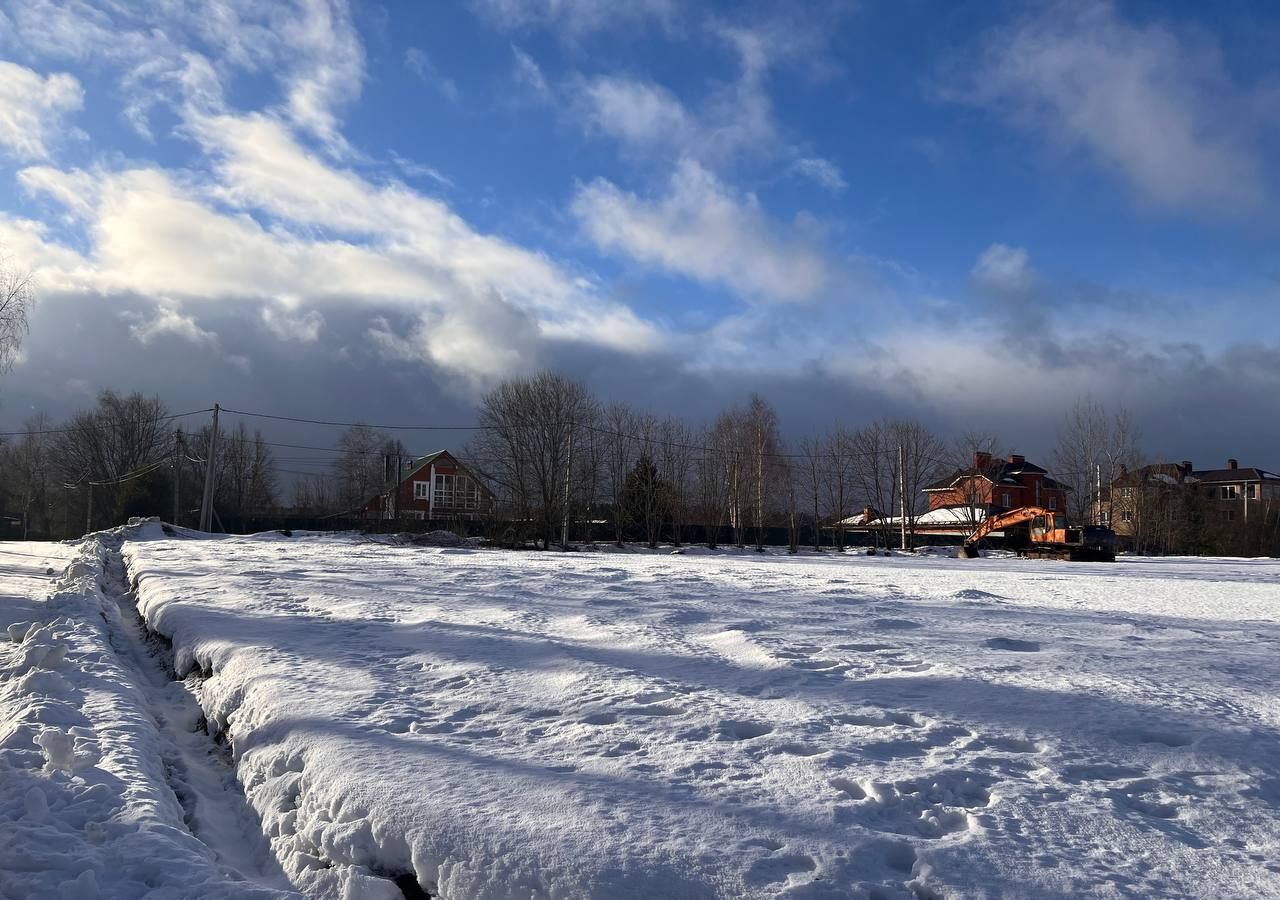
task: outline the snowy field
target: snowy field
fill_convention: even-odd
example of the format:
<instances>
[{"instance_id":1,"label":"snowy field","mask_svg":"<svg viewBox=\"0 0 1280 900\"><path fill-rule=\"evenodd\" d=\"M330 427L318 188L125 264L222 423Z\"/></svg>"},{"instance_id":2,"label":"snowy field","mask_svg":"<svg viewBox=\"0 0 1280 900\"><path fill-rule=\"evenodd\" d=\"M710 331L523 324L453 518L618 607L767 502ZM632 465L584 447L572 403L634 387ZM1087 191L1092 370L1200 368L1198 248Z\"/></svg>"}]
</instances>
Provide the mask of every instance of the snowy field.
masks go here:
<instances>
[{"instance_id":1,"label":"snowy field","mask_svg":"<svg viewBox=\"0 0 1280 900\"><path fill-rule=\"evenodd\" d=\"M0 897L286 896L366 898L542 898L1280 897L1280 562L1126 558L1112 565L1000 559L617 553L546 554L425 548L341 537L168 538L149 525L73 547L1 544L0 622L16 640L0 651Z\"/></svg>"}]
</instances>

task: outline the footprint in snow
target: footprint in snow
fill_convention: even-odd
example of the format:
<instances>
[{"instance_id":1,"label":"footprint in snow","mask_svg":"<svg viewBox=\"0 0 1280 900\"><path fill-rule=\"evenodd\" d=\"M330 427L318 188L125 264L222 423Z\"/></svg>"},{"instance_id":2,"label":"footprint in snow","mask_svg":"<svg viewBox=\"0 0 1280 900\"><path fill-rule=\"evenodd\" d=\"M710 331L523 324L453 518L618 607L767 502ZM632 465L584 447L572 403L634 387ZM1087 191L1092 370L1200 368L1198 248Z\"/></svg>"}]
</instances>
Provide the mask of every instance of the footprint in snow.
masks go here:
<instances>
[{"instance_id":1,"label":"footprint in snow","mask_svg":"<svg viewBox=\"0 0 1280 900\"><path fill-rule=\"evenodd\" d=\"M878 630L908 630L921 628L922 624L918 622L910 620L897 618L879 618L874 620L870 623L871 627Z\"/></svg>"},{"instance_id":2,"label":"footprint in snow","mask_svg":"<svg viewBox=\"0 0 1280 900\"><path fill-rule=\"evenodd\" d=\"M815 860L809 855L801 853L791 853L776 855L776 853L756 861L748 870L746 874L749 881L758 886L787 881L793 874L814 871L817 867Z\"/></svg>"},{"instance_id":3,"label":"footprint in snow","mask_svg":"<svg viewBox=\"0 0 1280 900\"><path fill-rule=\"evenodd\" d=\"M1041 650L1041 644L1036 641L1024 640L1000 637L987 640L983 643L987 648L1012 652L1037 652Z\"/></svg>"},{"instance_id":4,"label":"footprint in snow","mask_svg":"<svg viewBox=\"0 0 1280 900\"><path fill-rule=\"evenodd\" d=\"M1156 744L1172 748L1184 747L1193 743L1193 737L1177 726L1167 729L1139 729L1121 732L1116 735L1117 739L1126 743Z\"/></svg>"},{"instance_id":5,"label":"footprint in snow","mask_svg":"<svg viewBox=\"0 0 1280 900\"><path fill-rule=\"evenodd\" d=\"M720 723L719 730L719 739L725 741L740 741L754 739L768 734L773 731L773 726L761 722L729 720Z\"/></svg>"}]
</instances>

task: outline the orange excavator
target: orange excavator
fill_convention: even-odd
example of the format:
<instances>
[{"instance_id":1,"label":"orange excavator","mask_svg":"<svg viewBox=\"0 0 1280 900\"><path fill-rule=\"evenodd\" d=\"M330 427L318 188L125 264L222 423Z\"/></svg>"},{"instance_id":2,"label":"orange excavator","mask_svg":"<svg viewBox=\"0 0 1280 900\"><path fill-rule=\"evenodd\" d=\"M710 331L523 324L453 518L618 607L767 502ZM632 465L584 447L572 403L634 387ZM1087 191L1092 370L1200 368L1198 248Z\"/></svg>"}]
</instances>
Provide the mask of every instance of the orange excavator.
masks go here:
<instances>
[{"instance_id":1,"label":"orange excavator","mask_svg":"<svg viewBox=\"0 0 1280 900\"><path fill-rule=\"evenodd\" d=\"M988 516L964 542L961 555L966 558L975 558L979 556L977 544L992 532L1016 529L1006 536L1006 544L1021 556L1079 561L1114 562L1116 534L1106 526L1068 526L1064 513L1034 506L1027 506ZM1027 532L1017 527L1025 523L1030 524Z\"/></svg>"}]
</instances>

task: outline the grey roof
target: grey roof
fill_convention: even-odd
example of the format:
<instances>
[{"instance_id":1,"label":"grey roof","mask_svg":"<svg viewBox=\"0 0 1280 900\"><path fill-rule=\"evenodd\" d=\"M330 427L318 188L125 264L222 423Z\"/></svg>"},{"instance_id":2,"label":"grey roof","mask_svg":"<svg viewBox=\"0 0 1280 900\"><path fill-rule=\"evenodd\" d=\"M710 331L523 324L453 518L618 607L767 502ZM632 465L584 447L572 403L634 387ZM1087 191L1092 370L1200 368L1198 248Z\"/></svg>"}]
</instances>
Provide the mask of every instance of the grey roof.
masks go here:
<instances>
[{"instance_id":1,"label":"grey roof","mask_svg":"<svg viewBox=\"0 0 1280 900\"><path fill-rule=\"evenodd\" d=\"M1215 482L1280 481L1280 475L1253 467L1240 467L1234 469L1196 470L1191 474L1194 479L1201 482Z\"/></svg>"}]
</instances>

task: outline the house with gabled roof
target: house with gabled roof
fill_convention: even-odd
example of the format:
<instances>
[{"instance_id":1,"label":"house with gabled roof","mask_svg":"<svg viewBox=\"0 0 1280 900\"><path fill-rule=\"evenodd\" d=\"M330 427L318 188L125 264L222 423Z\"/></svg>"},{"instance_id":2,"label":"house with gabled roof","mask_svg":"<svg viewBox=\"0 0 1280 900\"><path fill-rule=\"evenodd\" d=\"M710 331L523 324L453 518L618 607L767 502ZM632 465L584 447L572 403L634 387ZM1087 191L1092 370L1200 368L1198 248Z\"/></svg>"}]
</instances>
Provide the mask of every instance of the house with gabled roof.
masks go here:
<instances>
[{"instance_id":1,"label":"house with gabled roof","mask_svg":"<svg viewBox=\"0 0 1280 900\"><path fill-rule=\"evenodd\" d=\"M440 450L422 457L412 458L397 483L394 477L384 491L367 502L361 511L366 518L435 520L480 518L492 512L495 498L491 491L448 451Z\"/></svg>"},{"instance_id":2,"label":"house with gabled roof","mask_svg":"<svg viewBox=\"0 0 1280 900\"><path fill-rule=\"evenodd\" d=\"M1051 477L1046 469L1028 461L1023 455L1012 454L1006 459L984 452L975 452L970 466L961 468L925 487L931 511L949 508L981 509L986 515L1026 506L1039 506L1054 510L1063 510L1066 506L1066 496L1071 487Z\"/></svg>"}]
</instances>

